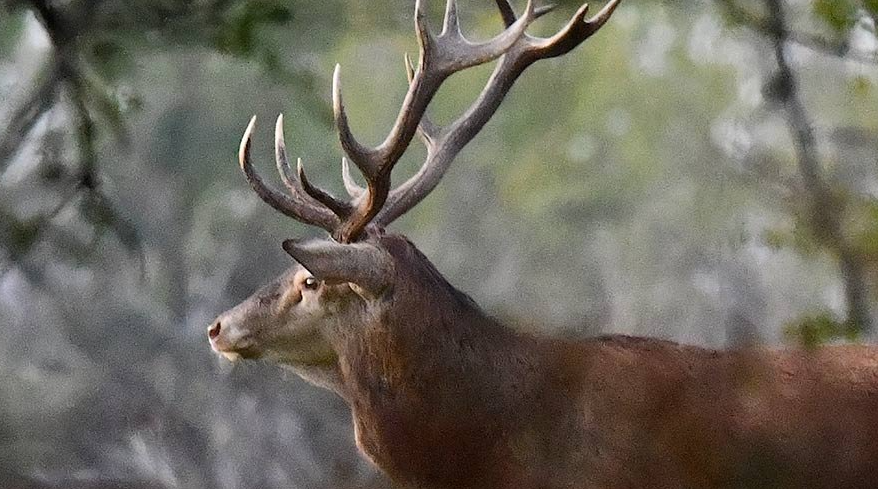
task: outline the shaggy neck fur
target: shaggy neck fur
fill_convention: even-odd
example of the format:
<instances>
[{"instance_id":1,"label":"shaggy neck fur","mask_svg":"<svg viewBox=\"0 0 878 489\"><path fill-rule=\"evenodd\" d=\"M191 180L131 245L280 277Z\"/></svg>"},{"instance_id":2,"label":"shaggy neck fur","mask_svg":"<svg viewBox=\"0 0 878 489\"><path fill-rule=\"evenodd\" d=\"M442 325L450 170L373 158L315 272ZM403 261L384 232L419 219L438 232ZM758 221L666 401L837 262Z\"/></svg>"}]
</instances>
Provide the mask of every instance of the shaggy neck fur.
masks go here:
<instances>
[{"instance_id":1,"label":"shaggy neck fur","mask_svg":"<svg viewBox=\"0 0 878 489\"><path fill-rule=\"evenodd\" d=\"M416 480L441 487L488 477L498 467L487 467L485 462L498 450L496 442L506 428L502 422L520 414L515 409L528 394L524 389L541 370L533 350L525 345L533 340L519 336L484 313L469 297L453 288L411 243L399 236L381 237L381 246L390 253L397 264L394 289L382 309L358 334L343 338L339 350L341 377L353 413L358 443L363 451L388 473L401 481Z\"/></svg>"}]
</instances>

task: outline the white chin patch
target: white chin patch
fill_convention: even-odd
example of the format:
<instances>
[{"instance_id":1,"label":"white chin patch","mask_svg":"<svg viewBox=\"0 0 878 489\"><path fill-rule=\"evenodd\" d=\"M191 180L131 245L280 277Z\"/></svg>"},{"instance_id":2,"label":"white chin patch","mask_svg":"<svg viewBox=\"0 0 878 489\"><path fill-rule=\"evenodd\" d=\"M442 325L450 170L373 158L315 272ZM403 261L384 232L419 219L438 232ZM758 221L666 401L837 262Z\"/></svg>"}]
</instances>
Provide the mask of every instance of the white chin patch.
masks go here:
<instances>
[{"instance_id":1,"label":"white chin patch","mask_svg":"<svg viewBox=\"0 0 878 489\"><path fill-rule=\"evenodd\" d=\"M232 362L234 362L238 361L242 358L240 354L236 352L219 352L220 354L228 360Z\"/></svg>"}]
</instances>

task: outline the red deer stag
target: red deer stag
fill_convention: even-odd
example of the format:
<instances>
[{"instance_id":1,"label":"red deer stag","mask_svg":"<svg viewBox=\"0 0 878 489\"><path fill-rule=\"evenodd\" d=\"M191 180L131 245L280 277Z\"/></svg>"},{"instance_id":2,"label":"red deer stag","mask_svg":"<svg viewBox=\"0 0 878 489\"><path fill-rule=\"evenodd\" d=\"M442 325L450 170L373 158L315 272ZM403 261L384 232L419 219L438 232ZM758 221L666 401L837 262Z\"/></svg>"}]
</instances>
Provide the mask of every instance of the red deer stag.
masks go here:
<instances>
[{"instance_id":1,"label":"red deer stag","mask_svg":"<svg viewBox=\"0 0 878 489\"><path fill-rule=\"evenodd\" d=\"M240 166L257 194L280 213L328 231L332 239L284 241L283 247L298 264L215 321L207 332L213 349L229 358L263 358L288 366L307 380L338 393L351 407L357 446L398 483L427 488L531 488L878 487L878 349L861 346L826 347L812 351L754 349L722 352L656 340L617 336L578 341L546 339L516 333L485 314L469 297L453 288L406 237L385 233L384 228L424 198L435 187L457 153L483 128L519 75L535 61L566 54L607 23L619 0L612 0L590 20L583 5L561 31L545 40L525 33L530 23L551 9L528 4L520 18L505 0L496 0L506 29L484 43L469 43L460 33L455 1L448 0L441 34L428 31L422 4L415 3L415 26L421 48L417 68L406 58L409 88L388 138L375 148L363 146L351 133L342 101L338 67L333 78L333 112L343 150L365 177L366 189L353 181L346 159L341 169L350 200L341 200L310 184L300 162L295 173L288 164L280 116L276 126L276 161L289 195L267 186L250 164L250 144L254 121L247 127L240 149ZM494 60L498 63L480 96L462 116L443 128L424 117L428 104L443 82L453 73ZM414 177L392 189L390 172L417 133L427 146L426 161Z\"/></svg>"}]
</instances>

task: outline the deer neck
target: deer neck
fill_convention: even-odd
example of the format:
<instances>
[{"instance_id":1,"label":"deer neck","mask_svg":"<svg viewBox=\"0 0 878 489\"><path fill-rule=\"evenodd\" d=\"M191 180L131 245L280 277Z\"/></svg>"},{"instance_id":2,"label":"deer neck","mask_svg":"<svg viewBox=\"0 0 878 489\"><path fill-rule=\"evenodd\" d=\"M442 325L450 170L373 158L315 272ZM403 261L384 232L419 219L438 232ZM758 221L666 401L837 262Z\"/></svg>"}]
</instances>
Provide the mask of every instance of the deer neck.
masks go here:
<instances>
[{"instance_id":1,"label":"deer neck","mask_svg":"<svg viewBox=\"0 0 878 489\"><path fill-rule=\"evenodd\" d=\"M521 386L538 385L530 379L540 371L534 349L523 344L532 340L519 336L482 312L469 298L449 286L445 288L432 287L430 295L422 295L420 291L401 291L408 297L429 297L430 307L403 304L368 325L362 336L351 339L341 350L340 367L353 416L358 446L381 468L402 480L435 480L454 485L454 481L445 479L449 474L432 472L444 467L456 467L455 477L487 472L482 462L495 448L494 443L506 429L504 421L521 412L523 400L531 397Z\"/></svg>"},{"instance_id":2,"label":"deer neck","mask_svg":"<svg viewBox=\"0 0 878 489\"><path fill-rule=\"evenodd\" d=\"M362 401L370 398L376 406L392 404L402 407L413 407L417 404L429 404L432 410L458 410L466 400L473 404L478 400L492 405L512 399L517 394L508 390L514 379L531 374L535 362L533 345L525 344L534 340L519 335L486 314L470 297L454 288L416 247L402 236L388 235L382 239L382 245L394 258L400 269L405 271L397 276L392 297L366 325L361 333L347 338L338 350L340 367L348 390ZM469 411L492 408L471 404L464 407Z\"/></svg>"},{"instance_id":3,"label":"deer neck","mask_svg":"<svg viewBox=\"0 0 878 489\"><path fill-rule=\"evenodd\" d=\"M523 338L483 313L473 304L459 303L453 310L443 311L432 310L424 314L407 314L400 317L381 317L368 326L362 336L350 340L340 355L340 364L346 385L350 391L372 399L397 402L440 401L449 394L470 390L485 398L485 392L504 397L503 389L510 377L525 374L514 367L533 353L522 347Z\"/></svg>"}]
</instances>

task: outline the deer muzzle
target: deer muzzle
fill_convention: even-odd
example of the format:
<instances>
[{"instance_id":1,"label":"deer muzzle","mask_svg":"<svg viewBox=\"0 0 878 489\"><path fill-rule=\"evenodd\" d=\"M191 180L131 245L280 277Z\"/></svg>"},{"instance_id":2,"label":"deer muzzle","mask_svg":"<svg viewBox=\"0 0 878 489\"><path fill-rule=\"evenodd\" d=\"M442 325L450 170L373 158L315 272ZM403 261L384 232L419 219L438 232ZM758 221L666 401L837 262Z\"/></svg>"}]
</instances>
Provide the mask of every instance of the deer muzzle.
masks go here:
<instances>
[{"instance_id":1,"label":"deer muzzle","mask_svg":"<svg viewBox=\"0 0 878 489\"><path fill-rule=\"evenodd\" d=\"M231 361L235 361L244 358L253 358L258 356L256 352L252 347L251 342L239 329L235 327L233 322L226 320L221 316L207 330L209 341L211 346L214 351Z\"/></svg>"}]
</instances>

